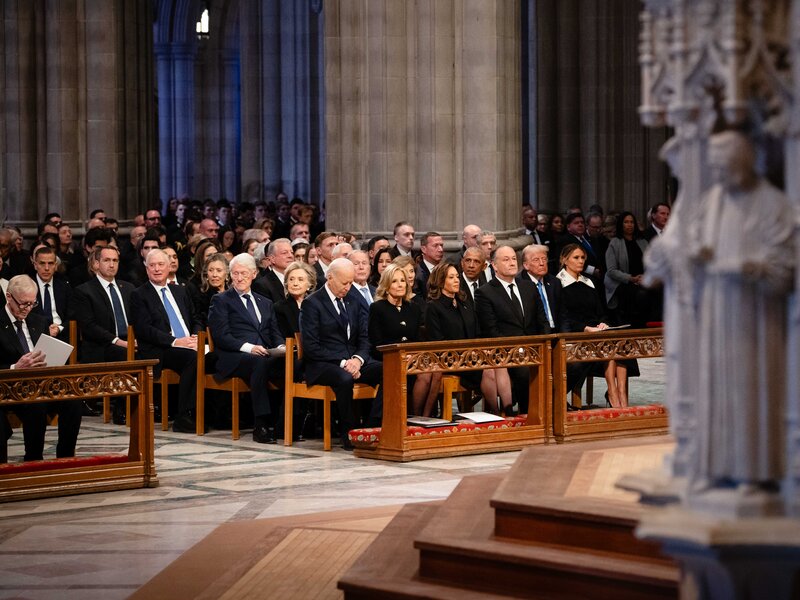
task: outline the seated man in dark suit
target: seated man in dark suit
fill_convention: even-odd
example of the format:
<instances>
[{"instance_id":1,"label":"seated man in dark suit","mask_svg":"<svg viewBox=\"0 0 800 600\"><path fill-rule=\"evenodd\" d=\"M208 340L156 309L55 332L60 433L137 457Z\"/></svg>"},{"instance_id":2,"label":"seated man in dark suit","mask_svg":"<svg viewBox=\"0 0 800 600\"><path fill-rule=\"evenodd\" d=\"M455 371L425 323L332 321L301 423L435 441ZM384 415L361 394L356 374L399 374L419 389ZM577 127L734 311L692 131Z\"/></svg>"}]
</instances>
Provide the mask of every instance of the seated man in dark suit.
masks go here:
<instances>
[{"instance_id":1,"label":"seated man in dark suit","mask_svg":"<svg viewBox=\"0 0 800 600\"><path fill-rule=\"evenodd\" d=\"M180 374L178 414L173 424L173 432L196 433L195 409L196 403L197 341L195 320L192 313L192 305L183 286L166 284L169 268L169 258L163 250L155 249L149 252L145 260L148 282L133 291L131 295L131 319L142 359L159 359L158 373L162 367L173 370Z\"/></svg>"},{"instance_id":2,"label":"seated man in dark suit","mask_svg":"<svg viewBox=\"0 0 800 600\"><path fill-rule=\"evenodd\" d=\"M46 357L39 352L31 352L40 336L48 332L48 324L44 317L31 311L37 306L37 285L28 275L19 275L12 278L9 282L6 294L6 306L0 310L0 369L22 369L44 367ZM59 414L58 430L59 436L56 452L58 458L74 456L76 444L81 422L81 404L76 401L29 404L15 407L14 411L23 424L25 452L24 461L42 460L48 412ZM7 459L6 442L10 432L4 411L0 411L0 458L4 463Z\"/></svg>"},{"instance_id":3,"label":"seated man in dark suit","mask_svg":"<svg viewBox=\"0 0 800 600\"><path fill-rule=\"evenodd\" d=\"M522 252L523 268L517 276L517 280L524 280L532 282L536 288L543 306L551 331L556 332L561 330L558 321L561 284L559 280L548 272L548 246L532 244L525 247Z\"/></svg>"},{"instance_id":4,"label":"seated man in dark suit","mask_svg":"<svg viewBox=\"0 0 800 600\"><path fill-rule=\"evenodd\" d=\"M251 255L244 253L232 258L230 265L231 288L213 297L209 312L209 327L215 344L216 364L216 374L223 378L242 377L249 382L255 420L253 439L259 443L275 443L274 419L282 394L273 395L271 404L268 389L268 382L282 380L283 361L282 357L270 355L270 348L282 347L284 340L279 331L272 301L250 289L258 273L256 262Z\"/></svg>"},{"instance_id":5,"label":"seated man in dark suit","mask_svg":"<svg viewBox=\"0 0 800 600\"><path fill-rule=\"evenodd\" d=\"M354 280L351 288L348 293L348 297L356 299L368 317L370 305L374 302L376 292L376 288L368 283L371 270L371 265L367 252L360 250L355 250L347 257L354 266Z\"/></svg>"},{"instance_id":6,"label":"seated man in dark suit","mask_svg":"<svg viewBox=\"0 0 800 600\"><path fill-rule=\"evenodd\" d=\"M56 275L56 251L49 246L43 245L34 249L33 264L36 273L33 279L37 283L38 291L37 297L38 307L33 310L44 317L49 325L49 335L69 343L69 331L68 322L71 318L71 311L72 289L62 276Z\"/></svg>"},{"instance_id":7,"label":"seated man in dark suit","mask_svg":"<svg viewBox=\"0 0 800 600\"><path fill-rule=\"evenodd\" d=\"M123 361L127 359L127 330L131 313L130 297L135 287L128 282L116 279L120 263L120 251L112 246L95 248L89 256L89 265L96 276L75 289L73 300L75 316L80 328L82 337L80 361L84 363ZM124 403L122 399L114 399L113 422L116 424L125 424Z\"/></svg>"},{"instance_id":8,"label":"seated man in dark suit","mask_svg":"<svg viewBox=\"0 0 800 600\"><path fill-rule=\"evenodd\" d=\"M343 448L353 449L347 437L348 432L354 425L352 406L354 383L380 384L382 377L382 363L371 359L366 315L355 299L346 297L354 279L354 266L348 259L340 258L332 261L327 271L325 284L301 303L300 324L304 354L306 380L310 385L318 384L331 386L335 393L339 414ZM367 426L374 427L381 425L382 409L382 395L380 390L373 403Z\"/></svg>"},{"instance_id":9,"label":"seated man in dark suit","mask_svg":"<svg viewBox=\"0 0 800 600\"><path fill-rule=\"evenodd\" d=\"M487 282L484 272L486 261L483 250L479 247L470 247L465 250L460 261L460 283L461 289L465 290L465 301L473 310L475 304L474 299L476 290Z\"/></svg>"},{"instance_id":10,"label":"seated man in dark suit","mask_svg":"<svg viewBox=\"0 0 800 600\"><path fill-rule=\"evenodd\" d=\"M495 277L475 292L476 311L479 316L479 324L482 337L501 337L534 335L550 333L550 327L536 289L530 281L516 280L517 268L516 252L509 246L498 246L492 260L495 272ZM512 396L521 413L526 413L528 408L528 391L529 371L527 367L509 368L509 374L512 381Z\"/></svg>"},{"instance_id":11,"label":"seated man in dark suit","mask_svg":"<svg viewBox=\"0 0 800 600\"><path fill-rule=\"evenodd\" d=\"M252 286L254 291L275 303L286 298L284 286L284 271L294 259L291 243L287 238L280 238L270 242L266 256L269 260L270 266L265 269L264 273L256 278Z\"/></svg>"}]
</instances>

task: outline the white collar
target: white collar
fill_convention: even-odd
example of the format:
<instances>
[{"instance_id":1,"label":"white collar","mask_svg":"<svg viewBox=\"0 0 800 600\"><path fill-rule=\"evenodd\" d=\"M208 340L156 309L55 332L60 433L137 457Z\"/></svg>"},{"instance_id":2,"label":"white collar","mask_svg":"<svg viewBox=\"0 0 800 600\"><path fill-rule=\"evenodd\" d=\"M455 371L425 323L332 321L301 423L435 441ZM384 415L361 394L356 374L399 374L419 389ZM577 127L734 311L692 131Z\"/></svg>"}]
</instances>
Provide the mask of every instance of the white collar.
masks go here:
<instances>
[{"instance_id":1,"label":"white collar","mask_svg":"<svg viewBox=\"0 0 800 600\"><path fill-rule=\"evenodd\" d=\"M556 276L560 281L563 288L565 288L574 283L580 282L594 289L594 283L588 278L581 274L580 273L577 279L571 276L566 270L562 268Z\"/></svg>"}]
</instances>

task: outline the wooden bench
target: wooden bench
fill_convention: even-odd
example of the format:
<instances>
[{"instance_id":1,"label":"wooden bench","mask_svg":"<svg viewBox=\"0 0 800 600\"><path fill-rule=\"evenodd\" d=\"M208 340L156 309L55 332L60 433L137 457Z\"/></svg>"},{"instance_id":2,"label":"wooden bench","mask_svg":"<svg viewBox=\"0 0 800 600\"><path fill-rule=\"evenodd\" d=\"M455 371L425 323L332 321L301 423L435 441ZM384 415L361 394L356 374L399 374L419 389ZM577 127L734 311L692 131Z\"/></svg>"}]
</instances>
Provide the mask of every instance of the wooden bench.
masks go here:
<instances>
[{"instance_id":1,"label":"wooden bench","mask_svg":"<svg viewBox=\"0 0 800 600\"><path fill-rule=\"evenodd\" d=\"M663 334L661 329L644 329L636 330L626 329L606 332L561 334L554 336L553 358L554 387L553 396L553 434L557 442L593 439L606 439L631 435L662 434L668 431L668 415L663 405L636 406L621 408L568 412L566 407L567 389L567 365L576 363L663 357Z\"/></svg>"},{"instance_id":2,"label":"wooden bench","mask_svg":"<svg viewBox=\"0 0 800 600\"><path fill-rule=\"evenodd\" d=\"M371 447L356 447L355 456L401 461L519 449L528 445L547 443L552 436L551 411L552 380L550 372L552 335L531 337L482 339L386 345L379 348L383 355L384 404L382 426L378 443ZM445 435L414 435L407 426L407 375L437 371L454 375L464 371L527 366L530 370L529 397L529 410L523 426L454 431Z\"/></svg>"},{"instance_id":3,"label":"wooden bench","mask_svg":"<svg viewBox=\"0 0 800 600\"><path fill-rule=\"evenodd\" d=\"M284 435L284 446L292 446L294 398L306 398L318 400L323 402L323 431L324 450L331 451L331 403L336 400L335 393L331 387L322 385L308 385L303 382L295 382L295 350L297 350L297 359L302 359L301 335L297 334L295 338L286 338L285 396ZM354 384L353 400L374 399L377 393L377 388L364 384Z\"/></svg>"},{"instance_id":4,"label":"wooden bench","mask_svg":"<svg viewBox=\"0 0 800 600\"><path fill-rule=\"evenodd\" d=\"M152 370L157 361L153 360L73 365L35 369L0 371L0 407L10 409L23 404L59 401L79 401L110 396L128 395L132 398L131 423L127 455L76 458L13 464L0 468L0 501L4 501L157 486L158 481L155 469L152 390Z\"/></svg>"}]
</instances>

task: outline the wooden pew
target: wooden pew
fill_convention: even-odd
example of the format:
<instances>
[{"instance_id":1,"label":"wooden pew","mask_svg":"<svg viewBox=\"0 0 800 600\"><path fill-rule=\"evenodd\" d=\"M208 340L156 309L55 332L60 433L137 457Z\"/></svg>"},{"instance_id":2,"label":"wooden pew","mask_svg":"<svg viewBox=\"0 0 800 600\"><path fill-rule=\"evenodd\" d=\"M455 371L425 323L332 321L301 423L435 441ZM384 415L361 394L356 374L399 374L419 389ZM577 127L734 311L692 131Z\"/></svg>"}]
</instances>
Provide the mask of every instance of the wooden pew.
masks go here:
<instances>
[{"instance_id":1,"label":"wooden pew","mask_svg":"<svg viewBox=\"0 0 800 600\"><path fill-rule=\"evenodd\" d=\"M154 460L153 407L152 398L152 368L158 362L154 360L139 361L73 365L35 369L0 371L0 407L12 409L22 404L58 401L76 401L101 398L105 396L129 395L132 399L132 419L127 456L123 455L112 461L97 461L89 457L0 465L0 501L5 501L144 487L158 486Z\"/></svg>"},{"instance_id":2,"label":"wooden pew","mask_svg":"<svg viewBox=\"0 0 800 600\"><path fill-rule=\"evenodd\" d=\"M371 448L356 447L355 456L400 461L519 449L527 445L547 443L552 437L552 377L550 372L552 335L527 337L483 339L386 345L378 348L383 354L383 418L379 443ZM454 374L469 370L505 367L529 367L531 372L529 388L529 411L524 425L520 427L474 431L462 431L440 435L408 435L406 375L436 371Z\"/></svg>"},{"instance_id":3,"label":"wooden pew","mask_svg":"<svg viewBox=\"0 0 800 600\"><path fill-rule=\"evenodd\" d=\"M625 329L605 332L560 334L555 335L552 359L554 379L553 404L553 434L557 442L593 439L606 439L631 435L662 434L668 431L668 416L664 407L659 405L647 407L632 407L625 409L597 409L586 411L567 412L566 404L567 392L567 365L582 362L651 358L663 356L663 334L661 329Z\"/></svg>"}]
</instances>

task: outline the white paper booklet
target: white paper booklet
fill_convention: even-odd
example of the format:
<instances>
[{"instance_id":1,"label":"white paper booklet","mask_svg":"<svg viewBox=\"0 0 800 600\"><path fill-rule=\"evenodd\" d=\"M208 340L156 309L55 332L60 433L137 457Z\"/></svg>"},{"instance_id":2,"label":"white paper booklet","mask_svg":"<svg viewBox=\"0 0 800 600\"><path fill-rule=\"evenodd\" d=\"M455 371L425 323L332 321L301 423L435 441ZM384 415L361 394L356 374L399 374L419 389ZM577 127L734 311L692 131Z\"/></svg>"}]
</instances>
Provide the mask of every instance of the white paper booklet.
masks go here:
<instances>
[{"instance_id":1,"label":"white paper booklet","mask_svg":"<svg viewBox=\"0 0 800 600\"><path fill-rule=\"evenodd\" d=\"M62 366L66 364L73 349L71 345L43 333L39 338L33 350L34 351L41 351L45 356L46 366Z\"/></svg>"}]
</instances>

